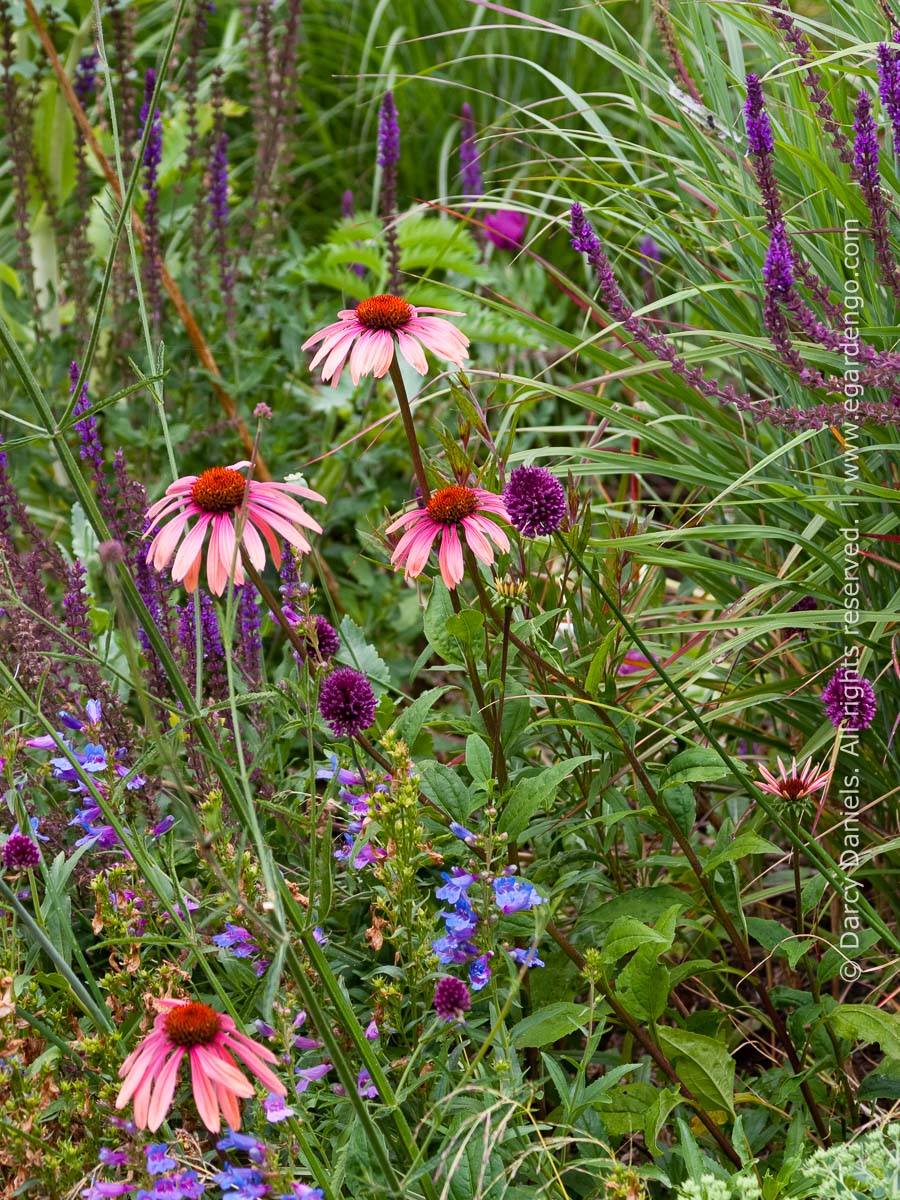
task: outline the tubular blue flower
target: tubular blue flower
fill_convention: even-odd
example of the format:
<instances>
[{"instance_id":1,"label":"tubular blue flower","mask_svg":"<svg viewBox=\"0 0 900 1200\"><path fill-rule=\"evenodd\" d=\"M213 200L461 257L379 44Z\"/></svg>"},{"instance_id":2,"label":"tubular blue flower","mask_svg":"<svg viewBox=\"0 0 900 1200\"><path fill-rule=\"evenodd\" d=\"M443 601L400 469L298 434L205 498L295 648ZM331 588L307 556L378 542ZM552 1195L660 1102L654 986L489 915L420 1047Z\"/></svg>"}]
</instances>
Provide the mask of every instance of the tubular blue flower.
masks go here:
<instances>
[{"instance_id":1,"label":"tubular blue flower","mask_svg":"<svg viewBox=\"0 0 900 1200\"><path fill-rule=\"evenodd\" d=\"M566 514L566 501L564 489L557 479L545 468L534 466L521 466L513 470L504 489L503 498L511 523L523 535L530 538L552 534L561 527Z\"/></svg>"},{"instance_id":2,"label":"tubular blue flower","mask_svg":"<svg viewBox=\"0 0 900 1200\"><path fill-rule=\"evenodd\" d=\"M367 1040L372 1041L378 1040L380 1036L380 1031L375 1019L371 1019L364 1032L364 1035Z\"/></svg>"},{"instance_id":3,"label":"tubular blue flower","mask_svg":"<svg viewBox=\"0 0 900 1200\"><path fill-rule=\"evenodd\" d=\"M542 967L546 965L544 961L537 957L536 947L529 947L528 949L512 948L509 951L510 955L516 962L519 966L525 966L529 968Z\"/></svg>"},{"instance_id":4,"label":"tubular blue flower","mask_svg":"<svg viewBox=\"0 0 900 1200\"><path fill-rule=\"evenodd\" d=\"M479 876L463 871L460 867L452 866L450 874L441 871L441 878L445 880L445 884L436 890L435 894L436 898L455 905L467 900L467 891Z\"/></svg>"},{"instance_id":5,"label":"tubular blue flower","mask_svg":"<svg viewBox=\"0 0 900 1200\"><path fill-rule=\"evenodd\" d=\"M371 685L363 674L351 668L339 668L327 676L321 685L319 699L319 710L323 718L336 736L352 737L371 727L375 720L376 702Z\"/></svg>"},{"instance_id":6,"label":"tubular blue flower","mask_svg":"<svg viewBox=\"0 0 900 1200\"><path fill-rule=\"evenodd\" d=\"M332 1068L331 1063L321 1063L319 1065L307 1068L297 1068L295 1073L299 1080L294 1089L298 1095L303 1093L307 1090L311 1083L322 1079Z\"/></svg>"},{"instance_id":7,"label":"tubular blue flower","mask_svg":"<svg viewBox=\"0 0 900 1200\"><path fill-rule=\"evenodd\" d=\"M480 956L469 965L469 980L471 989L476 992L481 990L489 983L491 976L491 970L489 963L493 953L489 951Z\"/></svg>"},{"instance_id":8,"label":"tubular blue flower","mask_svg":"<svg viewBox=\"0 0 900 1200\"><path fill-rule=\"evenodd\" d=\"M295 1110L288 1106L284 1098L270 1092L263 1104L266 1116L266 1120L270 1123L278 1123L290 1118L295 1114Z\"/></svg>"},{"instance_id":9,"label":"tubular blue flower","mask_svg":"<svg viewBox=\"0 0 900 1200\"><path fill-rule=\"evenodd\" d=\"M225 932L212 937L212 942L220 948L229 950L237 958L249 958L258 953L259 947L256 943L247 929L234 924L226 923Z\"/></svg>"},{"instance_id":10,"label":"tubular blue flower","mask_svg":"<svg viewBox=\"0 0 900 1200\"><path fill-rule=\"evenodd\" d=\"M466 1013L471 1007L471 995L466 985L460 980L450 976L445 976L439 980L435 990L434 1007L437 1015L443 1022L464 1022Z\"/></svg>"},{"instance_id":11,"label":"tubular blue flower","mask_svg":"<svg viewBox=\"0 0 900 1200\"><path fill-rule=\"evenodd\" d=\"M168 1147L166 1143L144 1145L144 1150L146 1158L145 1164L148 1174L155 1175L177 1168L177 1161L168 1154Z\"/></svg>"},{"instance_id":12,"label":"tubular blue flower","mask_svg":"<svg viewBox=\"0 0 900 1200\"><path fill-rule=\"evenodd\" d=\"M473 844L476 840L476 834L455 821L450 823L449 830L452 834L460 840L468 844Z\"/></svg>"},{"instance_id":13,"label":"tubular blue flower","mask_svg":"<svg viewBox=\"0 0 900 1200\"><path fill-rule=\"evenodd\" d=\"M266 1144L253 1136L241 1133L226 1126L227 1132L226 1136L217 1141L216 1145L218 1150L225 1152L229 1150L235 1150L247 1155L251 1162L258 1163L264 1163L266 1155Z\"/></svg>"},{"instance_id":14,"label":"tubular blue flower","mask_svg":"<svg viewBox=\"0 0 900 1200\"><path fill-rule=\"evenodd\" d=\"M374 1099L378 1097L378 1090L372 1081L370 1073L366 1068L362 1068L358 1074L357 1083L357 1091L359 1096L365 1099Z\"/></svg>"},{"instance_id":15,"label":"tubular blue flower","mask_svg":"<svg viewBox=\"0 0 900 1200\"><path fill-rule=\"evenodd\" d=\"M493 879L492 884L494 891L495 902L502 913L506 915L534 908L546 902L545 898L539 895L534 886L529 881L512 876L503 876Z\"/></svg>"},{"instance_id":16,"label":"tubular blue flower","mask_svg":"<svg viewBox=\"0 0 900 1200\"><path fill-rule=\"evenodd\" d=\"M229 1163L213 1179L220 1189L224 1200L254 1200L268 1195L270 1190L262 1173L254 1167L236 1167Z\"/></svg>"},{"instance_id":17,"label":"tubular blue flower","mask_svg":"<svg viewBox=\"0 0 900 1200\"><path fill-rule=\"evenodd\" d=\"M463 964L477 958L479 953L478 947L469 940L460 940L449 933L432 942L432 948L441 965Z\"/></svg>"}]
</instances>

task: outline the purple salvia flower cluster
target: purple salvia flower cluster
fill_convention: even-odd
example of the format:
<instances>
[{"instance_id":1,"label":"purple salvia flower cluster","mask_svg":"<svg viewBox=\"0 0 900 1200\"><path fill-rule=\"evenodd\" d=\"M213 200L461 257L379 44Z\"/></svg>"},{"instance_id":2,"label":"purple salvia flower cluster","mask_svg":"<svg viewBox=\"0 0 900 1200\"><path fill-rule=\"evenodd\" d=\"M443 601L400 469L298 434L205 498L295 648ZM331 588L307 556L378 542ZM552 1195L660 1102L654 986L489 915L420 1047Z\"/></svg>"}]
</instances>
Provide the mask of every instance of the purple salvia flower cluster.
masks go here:
<instances>
[{"instance_id":1,"label":"purple salvia flower cluster","mask_svg":"<svg viewBox=\"0 0 900 1200\"><path fill-rule=\"evenodd\" d=\"M784 221L781 201L773 165L774 139L770 119L766 110L763 92L758 76L750 72L746 77L747 97L744 109L748 151L761 195L767 228L771 235ZM832 320L843 322L842 304L831 299L828 287L822 282L803 256L791 246L793 266L808 289L820 301Z\"/></svg>"},{"instance_id":2,"label":"purple salvia flower cluster","mask_svg":"<svg viewBox=\"0 0 900 1200\"><path fill-rule=\"evenodd\" d=\"M144 221L146 232L146 277L152 317L157 323L161 313L159 201L158 186L158 174L162 159L162 121L159 109L155 107L151 115L151 103L156 84L156 71L150 67L145 74L144 100L140 113L140 129L139 140L143 138L149 120L150 130L144 152L143 163L144 175L143 188L145 195Z\"/></svg>"},{"instance_id":3,"label":"purple salvia flower cluster","mask_svg":"<svg viewBox=\"0 0 900 1200\"><path fill-rule=\"evenodd\" d=\"M238 659L248 681L252 684L259 684L262 657L261 616L255 589L250 584L246 584L236 590L237 608L237 653Z\"/></svg>"},{"instance_id":4,"label":"purple salvia flower cluster","mask_svg":"<svg viewBox=\"0 0 900 1200\"><path fill-rule=\"evenodd\" d=\"M210 163L208 201L210 212L209 224L214 236L220 290L225 308L226 320L229 331L233 335L236 317L236 309L234 295L234 275L229 257L228 242L229 209L228 204L229 184L228 151L228 134L221 128L216 135ZM217 123L221 122L221 109L217 114Z\"/></svg>"},{"instance_id":5,"label":"purple salvia flower cluster","mask_svg":"<svg viewBox=\"0 0 900 1200\"><path fill-rule=\"evenodd\" d=\"M86 107L95 94L97 87L97 68L99 57L96 51L90 51L82 56L77 62L74 74L73 86L76 96L83 107Z\"/></svg>"},{"instance_id":6,"label":"purple salvia flower cluster","mask_svg":"<svg viewBox=\"0 0 900 1200\"><path fill-rule=\"evenodd\" d=\"M839 125L818 72L813 66L813 52L809 40L797 24L785 0L770 0L769 6L773 19L784 35L785 40L793 49L801 63L807 68L801 77L817 113L840 159L845 165L852 166L853 156L849 142Z\"/></svg>"},{"instance_id":7,"label":"purple salvia flower cluster","mask_svg":"<svg viewBox=\"0 0 900 1200\"><path fill-rule=\"evenodd\" d=\"M881 189L879 167L878 133L872 112L872 101L867 91L860 91L856 105L854 125L854 157L857 179L870 215L872 237L876 259L884 280L896 296L900 297L900 274L889 240L888 209Z\"/></svg>"},{"instance_id":8,"label":"purple salvia flower cluster","mask_svg":"<svg viewBox=\"0 0 900 1200\"><path fill-rule=\"evenodd\" d=\"M669 362L674 372L702 394L732 406L756 420L767 420L795 432L804 429L820 429L829 425L841 425L848 419L843 404L839 403L799 408L782 409L772 400L754 398L747 393L737 393L732 384L722 387L706 378L701 370L689 367L664 336L653 332L633 312L621 292L611 267L590 224L584 216L581 206L576 203L571 208L571 241L574 248L584 254L593 268L607 309L651 353ZM900 407L890 402L862 401L855 411L853 420L885 425L900 425Z\"/></svg>"},{"instance_id":9,"label":"purple salvia flower cluster","mask_svg":"<svg viewBox=\"0 0 900 1200\"><path fill-rule=\"evenodd\" d=\"M397 171L400 154L400 129L393 93L389 91L384 94L379 111L377 155L377 161L382 170L380 206L388 253L389 291L398 296L400 288L399 246L396 229L397 219Z\"/></svg>"},{"instance_id":10,"label":"purple salvia flower cluster","mask_svg":"<svg viewBox=\"0 0 900 1200\"><path fill-rule=\"evenodd\" d=\"M895 155L900 155L900 52L895 47L880 43L877 52L877 65L879 81L879 92L882 104L890 119L893 132L894 150Z\"/></svg>"},{"instance_id":11,"label":"purple salvia flower cluster","mask_svg":"<svg viewBox=\"0 0 900 1200\"><path fill-rule=\"evenodd\" d=\"M74 424L80 439L80 458L89 464L95 485L97 501L103 515L108 521L115 509L107 483L103 448L99 435L97 420L91 412L86 380L73 408L73 415L84 418ZM77 387L80 373L78 363L72 360L69 369L70 391L74 392Z\"/></svg>"},{"instance_id":12,"label":"purple salvia flower cluster","mask_svg":"<svg viewBox=\"0 0 900 1200\"><path fill-rule=\"evenodd\" d=\"M461 116L461 136L459 154L461 189L466 198L475 199L483 195L484 188L480 163L480 153L477 146L477 133L471 106L466 102L462 105Z\"/></svg>"}]
</instances>

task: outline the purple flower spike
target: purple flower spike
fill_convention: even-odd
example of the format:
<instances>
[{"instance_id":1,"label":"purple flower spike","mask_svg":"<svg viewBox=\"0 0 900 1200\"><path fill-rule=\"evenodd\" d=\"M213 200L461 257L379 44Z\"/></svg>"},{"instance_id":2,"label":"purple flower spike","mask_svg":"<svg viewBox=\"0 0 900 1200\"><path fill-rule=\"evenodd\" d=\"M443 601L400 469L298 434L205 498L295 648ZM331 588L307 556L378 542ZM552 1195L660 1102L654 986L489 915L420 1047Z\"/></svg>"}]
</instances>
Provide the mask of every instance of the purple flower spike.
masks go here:
<instances>
[{"instance_id":1,"label":"purple flower spike","mask_svg":"<svg viewBox=\"0 0 900 1200\"><path fill-rule=\"evenodd\" d=\"M378 162L381 167L386 169L396 166L399 160L400 152L400 133L397 112L392 91L384 94L379 112L378 147Z\"/></svg>"},{"instance_id":2,"label":"purple flower spike","mask_svg":"<svg viewBox=\"0 0 900 1200\"><path fill-rule=\"evenodd\" d=\"M893 132L895 155L900 153L900 51L881 42L878 47L877 56L878 62L877 66L880 86L879 91L882 103L890 119Z\"/></svg>"},{"instance_id":3,"label":"purple flower spike","mask_svg":"<svg viewBox=\"0 0 900 1200\"><path fill-rule=\"evenodd\" d=\"M828 718L836 728L842 725L849 731L856 732L869 728L874 718L877 706L874 689L868 680L858 675L855 668L839 667L822 691L822 698Z\"/></svg>"},{"instance_id":4,"label":"purple flower spike","mask_svg":"<svg viewBox=\"0 0 900 1200\"><path fill-rule=\"evenodd\" d=\"M790 245L783 224L779 224L773 232L763 270L763 275L767 288L776 299L785 300L789 298L794 285Z\"/></svg>"},{"instance_id":5,"label":"purple flower spike","mask_svg":"<svg viewBox=\"0 0 900 1200\"><path fill-rule=\"evenodd\" d=\"M461 116L461 137L459 153L461 188L463 194L468 198L477 198L483 195L484 190L480 162L480 155L476 141L477 131L470 105L466 102L462 105Z\"/></svg>"},{"instance_id":6,"label":"purple flower spike","mask_svg":"<svg viewBox=\"0 0 900 1200\"><path fill-rule=\"evenodd\" d=\"M471 996L468 988L461 980L448 976L440 979L436 988L434 1000L435 1011L440 1019L445 1022L464 1022L465 1014L471 1007Z\"/></svg>"},{"instance_id":7,"label":"purple flower spike","mask_svg":"<svg viewBox=\"0 0 900 1200\"><path fill-rule=\"evenodd\" d=\"M158 172L162 161L163 135L161 114L158 108L150 111L151 102L156 85L156 72L151 68L146 71L144 101L140 114L140 137L143 138L148 122L150 127L143 158L144 179L143 188L146 198L144 212L146 235L147 284L153 318L158 322L161 308L160 265L160 242Z\"/></svg>"},{"instance_id":8,"label":"purple flower spike","mask_svg":"<svg viewBox=\"0 0 900 1200\"><path fill-rule=\"evenodd\" d=\"M884 279L896 296L900 297L900 275L890 243L888 209L881 189L879 167L878 131L872 112L872 102L868 93L864 90L859 93L856 107L854 125L854 157L857 179L870 214L871 224L871 233L876 259Z\"/></svg>"},{"instance_id":9,"label":"purple flower spike","mask_svg":"<svg viewBox=\"0 0 900 1200\"><path fill-rule=\"evenodd\" d=\"M760 80L756 74L750 73L746 76L747 98L744 108L746 127L748 154L752 157L772 154L774 150L774 140L771 125L766 109Z\"/></svg>"},{"instance_id":10,"label":"purple flower spike","mask_svg":"<svg viewBox=\"0 0 900 1200\"><path fill-rule=\"evenodd\" d=\"M375 722L376 701L372 687L363 674L351 668L339 668L326 677L321 686L319 702L320 713L335 735L351 737L367 729Z\"/></svg>"}]
</instances>

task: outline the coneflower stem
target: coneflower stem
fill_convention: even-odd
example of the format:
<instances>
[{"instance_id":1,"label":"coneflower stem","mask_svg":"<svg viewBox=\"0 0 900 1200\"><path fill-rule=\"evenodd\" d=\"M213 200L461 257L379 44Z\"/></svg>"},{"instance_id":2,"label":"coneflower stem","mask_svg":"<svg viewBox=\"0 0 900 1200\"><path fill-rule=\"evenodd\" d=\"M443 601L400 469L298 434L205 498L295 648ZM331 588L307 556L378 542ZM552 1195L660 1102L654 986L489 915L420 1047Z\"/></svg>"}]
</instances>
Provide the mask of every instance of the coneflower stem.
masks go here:
<instances>
[{"instance_id":1,"label":"coneflower stem","mask_svg":"<svg viewBox=\"0 0 900 1200\"><path fill-rule=\"evenodd\" d=\"M395 352L389 370L397 397L398 404L412 458L415 475L423 503L427 504L431 494L420 451L406 389Z\"/></svg>"}]
</instances>

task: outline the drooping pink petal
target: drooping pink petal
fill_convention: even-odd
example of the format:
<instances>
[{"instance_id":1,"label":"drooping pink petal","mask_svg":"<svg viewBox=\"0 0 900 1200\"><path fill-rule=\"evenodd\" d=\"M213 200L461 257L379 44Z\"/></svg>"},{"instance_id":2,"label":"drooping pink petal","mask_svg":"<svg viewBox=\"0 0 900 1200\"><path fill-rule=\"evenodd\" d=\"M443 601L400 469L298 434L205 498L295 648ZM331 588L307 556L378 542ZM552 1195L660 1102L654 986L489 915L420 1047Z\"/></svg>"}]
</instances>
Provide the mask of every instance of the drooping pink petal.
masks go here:
<instances>
[{"instance_id":1,"label":"drooping pink petal","mask_svg":"<svg viewBox=\"0 0 900 1200\"><path fill-rule=\"evenodd\" d=\"M471 518L463 518L462 523L466 536L466 541L476 558L488 566L494 562L494 553L493 549L485 537L478 529Z\"/></svg>"},{"instance_id":2,"label":"drooping pink petal","mask_svg":"<svg viewBox=\"0 0 900 1200\"><path fill-rule=\"evenodd\" d=\"M415 508L403 514L389 525L386 529L385 533L391 533L404 526L420 519L425 513L425 509Z\"/></svg>"},{"instance_id":3,"label":"drooping pink petal","mask_svg":"<svg viewBox=\"0 0 900 1200\"><path fill-rule=\"evenodd\" d=\"M177 1047L164 1066L157 1077L155 1086L147 1117L147 1127L151 1132L155 1132L163 1122L170 1108L174 1094L180 1063L185 1053L185 1047Z\"/></svg>"},{"instance_id":4,"label":"drooping pink petal","mask_svg":"<svg viewBox=\"0 0 900 1200\"><path fill-rule=\"evenodd\" d=\"M502 552L508 552L510 543L507 536L503 530L492 521L477 513L463 519L464 527L474 527L483 535L491 539Z\"/></svg>"},{"instance_id":5,"label":"drooping pink petal","mask_svg":"<svg viewBox=\"0 0 900 1200\"><path fill-rule=\"evenodd\" d=\"M217 1099L211 1083L204 1070L202 1060L197 1054L198 1046L192 1046L189 1052L193 1094L198 1113L207 1129L215 1133L219 1131L221 1124Z\"/></svg>"},{"instance_id":6,"label":"drooping pink petal","mask_svg":"<svg viewBox=\"0 0 900 1200\"><path fill-rule=\"evenodd\" d=\"M229 1035L231 1039L243 1045L259 1058L273 1064L279 1061L278 1055L269 1048L242 1033L235 1028L234 1021L230 1021L230 1028L223 1023L222 1033Z\"/></svg>"},{"instance_id":7,"label":"drooping pink petal","mask_svg":"<svg viewBox=\"0 0 900 1200\"><path fill-rule=\"evenodd\" d=\"M241 1113L237 1098L233 1092L218 1083L213 1084L217 1101L227 1124L234 1130L239 1130L241 1123Z\"/></svg>"},{"instance_id":8,"label":"drooping pink petal","mask_svg":"<svg viewBox=\"0 0 900 1200\"><path fill-rule=\"evenodd\" d=\"M264 520L250 512L248 505L247 520L247 525L251 524L261 532L265 538L270 550L275 567L279 569L281 562L281 546L273 531Z\"/></svg>"},{"instance_id":9,"label":"drooping pink petal","mask_svg":"<svg viewBox=\"0 0 900 1200\"><path fill-rule=\"evenodd\" d=\"M452 591L463 578L464 570L462 547L455 526L448 525L444 527L439 554L439 562L441 574L445 584Z\"/></svg>"},{"instance_id":10,"label":"drooping pink petal","mask_svg":"<svg viewBox=\"0 0 900 1200\"><path fill-rule=\"evenodd\" d=\"M410 366L420 374L425 375L427 371L427 362L424 351L419 343L415 338L408 335L401 329L396 330L397 343L401 353Z\"/></svg>"},{"instance_id":11,"label":"drooping pink petal","mask_svg":"<svg viewBox=\"0 0 900 1200\"><path fill-rule=\"evenodd\" d=\"M251 481L249 487L251 498L258 492L268 493L273 492L279 495L286 491L317 502L327 503L327 498L322 494L302 485L291 482L265 482Z\"/></svg>"},{"instance_id":12,"label":"drooping pink petal","mask_svg":"<svg viewBox=\"0 0 900 1200\"><path fill-rule=\"evenodd\" d=\"M341 319L317 331L312 335L302 344L301 349L306 350L315 345L323 339L334 333L339 333L347 327L347 320L343 318L344 314L339 314L342 318ZM355 320L355 314L350 309L351 315Z\"/></svg>"},{"instance_id":13,"label":"drooping pink petal","mask_svg":"<svg viewBox=\"0 0 900 1200\"><path fill-rule=\"evenodd\" d=\"M202 553L203 544L207 529L212 519L212 514L205 513L198 520L186 536L179 549L172 568L172 577L175 582L180 582L191 567L195 560L199 563Z\"/></svg>"},{"instance_id":14,"label":"drooping pink petal","mask_svg":"<svg viewBox=\"0 0 900 1200\"><path fill-rule=\"evenodd\" d=\"M192 1047L192 1053L196 1049L198 1060L207 1078L229 1089L236 1095L248 1098L254 1094L254 1088L223 1048L224 1040L221 1035L213 1043Z\"/></svg>"},{"instance_id":15,"label":"drooping pink petal","mask_svg":"<svg viewBox=\"0 0 900 1200\"><path fill-rule=\"evenodd\" d=\"M160 528L150 545L146 557L147 564L152 562L156 570L162 570L168 563L183 532L185 526L191 515L189 511L184 510Z\"/></svg>"},{"instance_id":16,"label":"drooping pink petal","mask_svg":"<svg viewBox=\"0 0 900 1200\"><path fill-rule=\"evenodd\" d=\"M247 506L247 515L253 518L258 527L262 529L262 525L268 525L290 543L305 553L309 553L311 549L309 542L295 527L281 517L266 510L261 510L255 505L250 502Z\"/></svg>"},{"instance_id":17,"label":"drooping pink petal","mask_svg":"<svg viewBox=\"0 0 900 1200\"><path fill-rule=\"evenodd\" d=\"M242 544L252 564L257 571L263 571L266 562L265 549L256 527L248 517L245 523L242 535Z\"/></svg>"},{"instance_id":18,"label":"drooping pink petal","mask_svg":"<svg viewBox=\"0 0 900 1200\"><path fill-rule=\"evenodd\" d=\"M291 497L284 495L280 496L267 493L261 495L257 492L252 492L250 499L259 508L270 511L285 518L293 523L299 524L317 533L322 533L322 526L303 509L301 505Z\"/></svg>"},{"instance_id":19,"label":"drooping pink petal","mask_svg":"<svg viewBox=\"0 0 900 1200\"><path fill-rule=\"evenodd\" d=\"M279 1095L286 1095L285 1085L262 1061L255 1052L236 1041L229 1035L224 1035L222 1041L248 1068L268 1090Z\"/></svg>"},{"instance_id":20,"label":"drooping pink petal","mask_svg":"<svg viewBox=\"0 0 900 1200\"><path fill-rule=\"evenodd\" d=\"M404 563L405 575L407 579L417 578L422 572L432 550L434 542L440 531L441 526L423 523L406 534L399 544L391 560L394 565Z\"/></svg>"}]
</instances>

